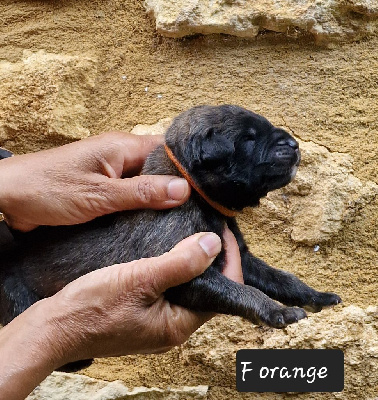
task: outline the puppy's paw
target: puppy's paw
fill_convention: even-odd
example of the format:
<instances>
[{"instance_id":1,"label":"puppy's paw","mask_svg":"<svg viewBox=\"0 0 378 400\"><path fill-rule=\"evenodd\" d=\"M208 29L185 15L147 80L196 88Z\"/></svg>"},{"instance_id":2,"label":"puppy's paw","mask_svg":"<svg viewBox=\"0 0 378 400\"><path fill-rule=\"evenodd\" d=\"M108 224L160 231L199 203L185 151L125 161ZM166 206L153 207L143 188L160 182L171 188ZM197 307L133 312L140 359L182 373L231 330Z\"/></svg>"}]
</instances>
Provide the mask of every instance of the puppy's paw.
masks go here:
<instances>
[{"instance_id":1,"label":"puppy's paw","mask_svg":"<svg viewBox=\"0 0 378 400\"><path fill-rule=\"evenodd\" d=\"M317 292L311 299L304 307L308 310L312 312L319 312L325 307L333 306L338 304L342 302L341 298L337 295L333 293L323 292Z\"/></svg>"},{"instance_id":2,"label":"puppy's paw","mask_svg":"<svg viewBox=\"0 0 378 400\"><path fill-rule=\"evenodd\" d=\"M283 328L290 324L295 323L302 319L307 317L306 312L302 308L290 307L283 307L276 310L272 311L264 321L267 325L276 328Z\"/></svg>"}]
</instances>

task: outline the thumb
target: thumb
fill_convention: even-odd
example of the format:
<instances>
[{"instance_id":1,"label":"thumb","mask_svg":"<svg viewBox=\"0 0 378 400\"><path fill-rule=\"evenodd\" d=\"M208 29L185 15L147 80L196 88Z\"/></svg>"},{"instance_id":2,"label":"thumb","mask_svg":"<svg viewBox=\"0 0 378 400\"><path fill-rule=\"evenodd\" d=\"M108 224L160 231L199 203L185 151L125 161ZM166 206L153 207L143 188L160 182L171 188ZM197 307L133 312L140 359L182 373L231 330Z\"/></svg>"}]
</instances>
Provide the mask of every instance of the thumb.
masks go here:
<instances>
[{"instance_id":1,"label":"thumb","mask_svg":"<svg viewBox=\"0 0 378 400\"><path fill-rule=\"evenodd\" d=\"M221 239L215 233L209 232L202 232L191 236L181 241L170 251L154 259L145 259L150 262L144 264L146 277L153 279L151 286L155 292L157 298L170 287L174 287L187 282L204 272L210 265L221 249Z\"/></svg>"},{"instance_id":2,"label":"thumb","mask_svg":"<svg viewBox=\"0 0 378 400\"><path fill-rule=\"evenodd\" d=\"M188 183L185 179L173 176L153 175L143 175L130 178L119 179L115 178L108 179L108 184L112 185L107 190L108 199L116 211L148 208L155 209L163 209L181 205L189 198L190 192L190 187Z\"/></svg>"}]
</instances>

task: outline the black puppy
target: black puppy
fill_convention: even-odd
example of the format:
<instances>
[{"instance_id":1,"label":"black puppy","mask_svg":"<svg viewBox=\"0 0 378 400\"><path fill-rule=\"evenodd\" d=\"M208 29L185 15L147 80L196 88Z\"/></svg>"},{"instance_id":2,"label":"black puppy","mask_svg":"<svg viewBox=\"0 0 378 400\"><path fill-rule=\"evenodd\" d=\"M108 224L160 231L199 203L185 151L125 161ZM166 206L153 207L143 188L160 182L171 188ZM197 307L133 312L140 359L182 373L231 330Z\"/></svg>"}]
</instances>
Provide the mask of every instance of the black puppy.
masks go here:
<instances>
[{"instance_id":1,"label":"black puppy","mask_svg":"<svg viewBox=\"0 0 378 400\"><path fill-rule=\"evenodd\" d=\"M341 301L337 295L314 290L289 273L274 269L252 255L248 250L233 214L247 206L257 206L260 199L270 191L286 185L294 177L300 158L298 144L287 132L274 126L261 116L236 106L227 105L218 107L202 106L193 108L177 117L166 133L166 145L159 147L148 156L142 174L156 174L185 175L195 188L189 200L181 207L160 211L147 210L122 212L102 217L81 225L58 227L41 227L31 232L18 235L18 248L1 255L0 284L0 322L6 324L36 301L55 293L72 280L93 270L114 264L159 255L169 250L183 238L200 231L213 231L221 237L226 223L236 237L240 248L245 285L233 282L221 274L226 254L222 251L205 273L190 282L168 290L165 295L170 301L194 310L205 311L241 316L255 323L263 323L276 328L282 328L305 317L304 305L318 312L322 307L336 304Z\"/></svg>"}]
</instances>

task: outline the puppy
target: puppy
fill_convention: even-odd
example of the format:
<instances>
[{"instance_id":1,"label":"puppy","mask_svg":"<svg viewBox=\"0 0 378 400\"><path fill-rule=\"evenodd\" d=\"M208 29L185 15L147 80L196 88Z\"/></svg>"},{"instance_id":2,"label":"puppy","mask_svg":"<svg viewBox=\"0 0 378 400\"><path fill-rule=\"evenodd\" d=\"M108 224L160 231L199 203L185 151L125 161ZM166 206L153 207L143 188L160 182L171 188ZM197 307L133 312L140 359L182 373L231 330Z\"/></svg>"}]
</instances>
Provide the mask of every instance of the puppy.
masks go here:
<instances>
[{"instance_id":1,"label":"puppy","mask_svg":"<svg viewBox=\"0 0 378 400\"><path fill-rule=\"evenodd\" d=\"M166 145L159 147L148 156L142 174L184 175L194 187L190 199L180 207L164 211L144 210L121 212L101 217L82 225L55 227L40 227L28 233L18 235L18 245L16 250L6 252L1 255L2 263L0 274L0 322L6 324L39 299L52 295L72 280L93 270L114 264L127 262L145 257L157 256L169 250L178 242L188 236L201 231L213 231L221 237L226 223L236 237L240 248L245 285L234 282L222 275L225 258L224 250L220 253L209 268L200 276L187 283L167 290L165 296L170 301L193 310L235 315L243 317L254 323L262 323L275 328L282 328L305 317L304 306L319 312L323 307L338 304L341 300L336 294L319 292L306 285L292 274L272 268L249 252L234 216L239 211L248 206L257 206L260 199L270 191L287 185L294 176L300 160L300 154L297 143L285 130L275 127L263 117L232 104L217 107L205 106L194 107L178 116L166 132Z\"/></svg>"}]
</instances>

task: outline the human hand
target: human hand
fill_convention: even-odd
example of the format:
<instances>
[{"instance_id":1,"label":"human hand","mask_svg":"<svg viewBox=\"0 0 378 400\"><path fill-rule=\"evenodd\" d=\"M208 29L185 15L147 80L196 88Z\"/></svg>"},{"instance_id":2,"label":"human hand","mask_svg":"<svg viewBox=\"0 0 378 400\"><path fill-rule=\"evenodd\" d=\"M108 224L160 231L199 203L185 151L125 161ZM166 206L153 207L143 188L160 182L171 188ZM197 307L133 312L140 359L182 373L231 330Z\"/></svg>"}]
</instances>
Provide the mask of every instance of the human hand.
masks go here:
<instances>
[{"instance_id":1,"label":"human hand","mask_svg":"<svg viewBox=\"0 0 378 400\"><path fill-rule=\"evenodd\" d=\"M0 164L0 184L1 188L0 209L4 214L8 223L12 228L24 231L28 231L40 225L71 225L85 222L102 215L122 210L144 208L164 209L180 205L186 201L190 193L189 184L183 179L170 176L134 176L139 173L148 154L164 141L162 136L139 136L117 132L112 132L96 136L53 149L13 157L2 160Z\"/></svg>"},{"instance_id":2,"label":"human hand","mask_svg":"<svg viewBox=\"0 0 378 400\"><path fill-rule=\"evenodd\" d=\"M197 329L213 315L206 313L198 313L170 303L165 299L163 293L169 288L187 282L203 272L209 266L221 249L220 237L212 233L199 233L185 239L168 252L159 257L143 259L128 263L115 265L92 272L72 282L47 301L43 315L53 315L53 327L49 336L49 341L59 354L64 354L64 358L59 360L61 364L87 358L133 354L162 352L182 343ZM228 263L225 274L231 278L242 281L239 251L235 238L227 228L226 236L227 244L226 250Z\"/></svg>"},{"instance_id":3,"label":"human hand","mask_svg":"<svg viewBox=\"0 0 378 400\"><path fill-rule=\"evenodd\" d=\"M116 356L139 353L156 353L168 350L174 346L182 343L200 326L213 315L206 313L197 313L172 304L165 300L163 293L167 288L186 282L200 274L209 266L222 247L219 239L214 233L198 233L180 242L175 248L159 257L144 259L125 264L116 265L94 271L72 282L54 296L41 300L33 305L0 330L0 391L7 400L19 400L24 398L48 375L55 369L67 363L83 359L106 356ZM224 236L227 264L223 272L226 276L242 283L242 276L239 249L235 238L226 227Z\"/></svg>"}]
</instances>

